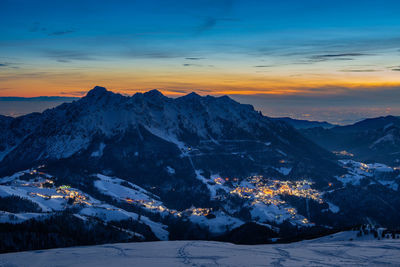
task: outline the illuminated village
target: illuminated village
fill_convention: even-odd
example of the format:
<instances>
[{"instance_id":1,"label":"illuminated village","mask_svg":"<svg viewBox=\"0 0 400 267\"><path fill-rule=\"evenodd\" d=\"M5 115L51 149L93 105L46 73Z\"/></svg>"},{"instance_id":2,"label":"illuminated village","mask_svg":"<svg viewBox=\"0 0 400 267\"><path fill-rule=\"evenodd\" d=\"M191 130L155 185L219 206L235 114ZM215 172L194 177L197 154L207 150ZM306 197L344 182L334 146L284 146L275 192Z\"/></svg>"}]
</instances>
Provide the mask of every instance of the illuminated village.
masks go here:
<instances>
[{"instance_id":1,"label":"illuminated village","mask_svg":"<svg viewBox=\"0 0 400 267\"><path fill-rule=\"evenodd\" d=\"M94 204L90 202L90 198L78 190L73 188L68 185L55 186L55 177L54 177L38 170L43 166L39 166L38 169L32 169L28 171L22 172L24 173L20 176L25 178L21 180L18 179L13 181L12 186L20 186L25 189L29 196L42 198L46 200L54 199L67 200L66 204L75 205L86 205L91 206Z\"/></svg>"},{"instance_id":2,"label":"illuminated village","mask_svg":"<svg viewBox=\"0 0 400 267\"><path fill-rule=\"evenodd\" d=\"M183 215L188 216L194 215L195 216L205 216L209 215L212 210L213 209L207 208L193 208L187 209L181 212L178 211L173 209L169 209L163 205L158 201L152 200L147 200L126 198L125 200L127 203L139 205L151 211L164 213L165 212L168 214L174 215L178 217L182 217Z\"/></svg>"},{"instance_id":3,"label":"illuminated village","mask_svg":"<svg viewBox=\"0 0 400 267\"><path fill-rule=\"evenodd\" d=\"M312 182L306 180L296 181L286 181L266 179L262 176L253 176L240 183L238 178L223 178L219 177L213 178L216 187L223 188L232 196L237 196L243 199L248 199L250 207L260 204L277 206L282 214L274 215L278 218L285 217L299 221L305 224L309 223L308 219L298 215L297 211L294 207L290 207L280 196L286 195L309 199L323 203L322 195L316 190L311 188ZM125 198L124 200L128 203L142 206L151 211L174 215L179 217L186 216L207 216L214 211L210 208L193 208L182 211L178 211L166 208L160 201L153 200ZM228 200L220 195L212 199L220 199ZM231 185L227 186L230 181ZM223 194L221 190L219 194Z\"/></svg>"},{"instance_id":4,"label":"illuminated village","mask_svg":"<svg viewBox=\"0 0 400 267\"><path fill-rule=\"evenodd\" d=\"M210 200L219 202L221 208L217 209L206 207L193 207L183 210L170 209L155 195L145 189L133 184L126 186L121 179L97 174L94 180L94 185L100 193L110 196L119 201L140 207L147 211L159 214L163 217L172 216L179 218L187 218L194 221L204 218L206 223L219 215L234 217L233 213L243 208L249 209L252 220L263 223L280 223L287 221L297 225L309 226L314 224L303 214L299 214L297 209L287 202L286 195L314 201L321 204L325 203L322 193L313 188L313 183L305 179L294 181L272 179L257 175L244 179L225 177L213 175L206 181L211 193ZM73 205L98 209L124 211L120 208L103 205L101 201L92 198L78 189L74 189L67 185L56 186L56 178L42 172L39 168L26 171L21 179L14 180L11 185L23 188L31 197L54 201L52 208L54 210ZM369 176L374 169L383 166L346 161L341 163L352 171L345 177L338 177L339 180L360 179L365 176ZM240 205L234 199L239 198L243 200Z\"/></svg>"},{"instance_id":5,"label":"illuminated village","mask_svg":"<svg viewBox=\"0 0 400 267\"><path fill-rule=\"evenodd\" d=\"M298 214L297 210L282 199L282 196L293 196L313 200L323 204L321 193L312 188L312 183L306 180L294 181L284 181L273 179L267 179L262 176L252 176L241 181L237 178L230 178L226 177L212 176L211 179L216 190L216 196L211 196L211 200L219 201L227 208L223 211L226 216L232 216L225 210L229 210L228 206L233 204L231 197L238 197L246 201L244 206L250 209L254 220L262 222L275 221L279 223L288 220L297 224L309 225L310 223L308 219ZM154 198L155 196L143 189L132 184L132 188L124 186L120 184L121 179L100 175L96 176L101 179L95 181L95 186L99 189L103 187L102 194L109 195L115 198L119 201L141 207L146 210L154 213L158 213L162 216L172 216L195 219L195 217L210 218L215 217L216 214L221 214L221 210L216 210L206 207L192 207L188 209L180 211L166 207L162 202ZM55 186L56 178L35 169L33 169L23 174L28 176L28 178L13 181L16 186L23 186L30 197L38 197L45 200L60 201L55 203L56 210L66 205L91 206L94 208L121 210L115 207L105 207L97 200L90 197L79 190L72 188L68 185ZM267 217L259 217L257 213L267 213ZM240 209L240 206L236 206L234 210Z\"/></svg>"},{"instance_id":6,"label":"illuminated village","mask_svg":"<svg viewBox=\"0 0 400 267\"><path fill-rule=\"evenodd\" d=\"M311 188L312 182L306 180L296 181L289 181L273 180L265 179L261 176L254 176L249 178L249 184L246 186L236 186L234 190L230 191L231 194L235 194L243 198L247 198L252 200L252 204L257 204L255 203L261 202L265 204L271 204L276 205L283 204L286 202L280 199L279 200L279 195L290 195L304 198L308 198L320 202L318 203L323 203L320 193L316 190Z\"/></svg>"},{"instance_id":7,"label":"illuminated village","mask_svg":"<svg viewBox=\"0 0 400 267\"><path fill-rule=\"evenodd\" d=\"M61 199L72 200L72 204L84 204L89 206L93 205L89 201L88 197L83 194L77 190L72 188L67 185L63 185L56 188L56 194L53 193L53 190L49 192L51 194L46 194L38 192L30 192L29 194L32 196L37 196L41 197L45 199ZM21 184L24 186L36 187L41 189L46 188L54 188L54 180L45 174L34 170L30 172L30 175L38 174L38 177L45 176L46 178L39 179L39 181Z\"/></svg>"}]
</instances>

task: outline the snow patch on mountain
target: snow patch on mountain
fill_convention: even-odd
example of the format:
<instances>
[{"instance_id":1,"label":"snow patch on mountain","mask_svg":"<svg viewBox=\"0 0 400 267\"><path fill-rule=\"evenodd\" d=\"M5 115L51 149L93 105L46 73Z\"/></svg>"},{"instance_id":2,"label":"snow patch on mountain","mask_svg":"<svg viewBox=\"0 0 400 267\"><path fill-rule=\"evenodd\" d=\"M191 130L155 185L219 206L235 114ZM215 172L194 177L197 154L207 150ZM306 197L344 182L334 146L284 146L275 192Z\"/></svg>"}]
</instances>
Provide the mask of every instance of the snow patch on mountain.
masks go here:
<instances>
[{"instance_id":1,"label":"snow patch on mountain","mask_svg":"<svg viewBox=\"0 0 400 267\"><path fill-rule=\"evenodd\" d=\"M93 217L98 218L106 222L115 221L119 221L123 220L132 219L136 221L141 221L150 227L153 233L161 240L168 240L169 232L165 229L168 227L160 223L155 222L151 220L145 216L140 216L140 219L138 214L131 212L126 211L107 204L102 204L104 205L93 207L87 207L82 209L79 213L81 215L89 216Z\"/></svg>"},{"instance_id":2,"label":"snow patch on mountain","mask_svg":"<svg viewBox=\"0 0 400 267\"><path fill-rule=\"evenodd\" d=\"M76 136L72 137L69 135L63 135L61 136L54 137L49 137L46 141L46 154L41 153L37 159L49 158L58 159L66 158L71 156L77 152L88 147L90 143L90 138L81 136Z\"/></svg>"},{"instance_id":3,"label":"snow patch on mountain","mask_svg":"<svg viewBox=\"0 0 400 267\"><path fill-rule=\"evenodd\" d=\"M395 169L391 167L384 164L378 163L374 163L366 164L361 162L357 162L353 160L339 160L340 164L345 168L346 168L348 172L340 177L336 177L337 179L346 185L347 184L360 185L361 180L368 178L377 180L380 184L384 185L396 191L398 187L396 180L387 180L386 176L391 174L395 172Z\"/></svg>"},{"instance_id":4,"label":"snow patch on mountain","mask_svg":"<svg viewBox=\"0 0 400 267\"><path fill-rule=\"evenodd\" d=\"M101 157L103 155L103 151L106 146L104 143L100 143L99 147L97 151L93 151L91 155L91 157Z\"/></svg>"},{"instance_id":5,"label":"snow patch on mountain","mask_svg":"<svg viewBox=\"0 0 400 267\"><path fill-rule=\"evenodd\" d=\"M261 203L256 203L252 205L251 211L250 211L252 218L258 222L264 223L273 222L280 224L285 221L289 221L294 225L299 225L303 227L306 226L312 226L313 224L308 222L308 220L303 216L299 214L295 214L290 211L295 209L287 206L275 205L269 205L259 202Z\"/></svg>"},{"instance_id":6,"label":"snow patch on mountain","mask_svg":"<svg viewBox=\"0 0 400 267\"><path fill-rule=\"evenodd\" d=\"M332 203L327 201L326 203L329 205L329 210L333 213L338 213L340 210L340 208L336 205Z\"/></svg>"},{"instance_id":7,"label":"snow patch on mountain","mask_svg":"<svg viewBox=\"0 0 400 267\"><path fill-rule=\"evenodd\" d=\"M154 195L146 190L136 185L121 179L100 174L95 175L99 180L94 181L94 186L102 193L110 196L116 199L124 200L129 199L152 201L158 197ZM123 185L124 182L127 185Z\"/></svg>"},{"instance_id":8,"label":"snow patch on mountain","mask_svg":"<svg viewBox=\"0 0 400 267\"><path fill-rule=\"evenodd\" d=\"M290 167L280 167L278 168L273 168L276 170L280 173L286 176L287 175L291 172L292 168Z\"/></svg>"},{"instance_id":9,"label":"snow patch on mountain","mask_svg":"<svg viewBox=\"0 0 400 267\"><path fill-rule=\"evenodd\" d=\"M47 188L39 188L32 186L22 186L18 187L14 186L8 186L0 185L0 197L16 196L27 199L37 204L41 208L43 212L59 211L64 209L66 205L66 200L62 198L51 198L51 196L58 196L56 190ZM40 196L50 196L45 198Z\"/></svg>"},{"instance_id":10,"label":"snow patch on mountain","mask_svg":"<svg viewBox=\"0 0 400 267\"><path fill-rule=\"evenodd\" d=\"M191 215L189 218L191 221L201 226L206 227L208 228L211 233L216 234L222 234L237 227L245 223L242 220L232 217L221 211L216 211L218 212L213 212L214 218L208 218L204 216Z\"/></svg>"},{"instance_id":11,"label":"snow patch on mountain","mask_svg":"<svg viewBox=\"0 0 400 267\"><path fill-rule=\"evenodd\" d=\"M175 169L171 168L173 167L167 166L166 168L167 172L171 175L175 174Z\"/></svg>"},{"instance_id":12,"label":"snow patch on mountain","mask_svg":"<svg viewBox=\"0 0 400 267\"><path fill-rule=\"evenodd\" d=\"M23 170L25 171L21 171L13 174L14 175L3 177L4 178L0 178L0 184L8 183L9 182L13 181L17 179L23 175L30 172L30 170Z\"/></svg>"},{"instance_id":13,"label":"snow patch on mountain","mask_svg":"<svg viewBox=\"0 0 400 267\"><path fill-rule=\"evenodd\" d=\"M371 148L372 148L382 143L384 143L388 142L393 144L395 141L395 136L391 133L389 133L380 138L375 141L374 142L370 147Z\"/></svg>"}]
</instances>

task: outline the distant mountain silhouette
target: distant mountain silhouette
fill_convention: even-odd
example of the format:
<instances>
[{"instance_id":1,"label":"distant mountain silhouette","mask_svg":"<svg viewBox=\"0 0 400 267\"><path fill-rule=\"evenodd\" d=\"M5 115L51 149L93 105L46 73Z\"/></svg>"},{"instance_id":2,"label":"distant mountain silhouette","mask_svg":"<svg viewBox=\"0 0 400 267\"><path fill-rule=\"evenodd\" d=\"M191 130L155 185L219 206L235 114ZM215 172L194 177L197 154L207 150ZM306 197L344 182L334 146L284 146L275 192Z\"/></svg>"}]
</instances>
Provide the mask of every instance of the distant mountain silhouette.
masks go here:
<instances>
[{"instance_id":1,"label":"distant mountain silhouette","mask_svg":"<svg viewBox=\"0 0 400 267\"><path fill-rule=\"evenodd\" d=\"M376 118L366 119L352 125L342 126L337 126L329 129L317 128L302 130L303 134L321 146L329 150L334 150L338 151L345 150L353 154L355 159L370 162L380 162L392 165L400 165L400 117L392 116L385 116Z\"/></svg>"},{"instance_id":2,"label":"distant mountain silhouette","mask_svg":"<svg viewBox=\"0 0 400 267\"><path fill-rule=\"evenodd\" d=\"M283 117L279 118L271 118L274 120L284 121L285 122L297 129L306 129L310 128L321 127L325 129L327 129L335 127L336 125L329 123L325 121L322 122L318 121L301 120L295 119L288 117Z\"/></svg>"}]
</instances>

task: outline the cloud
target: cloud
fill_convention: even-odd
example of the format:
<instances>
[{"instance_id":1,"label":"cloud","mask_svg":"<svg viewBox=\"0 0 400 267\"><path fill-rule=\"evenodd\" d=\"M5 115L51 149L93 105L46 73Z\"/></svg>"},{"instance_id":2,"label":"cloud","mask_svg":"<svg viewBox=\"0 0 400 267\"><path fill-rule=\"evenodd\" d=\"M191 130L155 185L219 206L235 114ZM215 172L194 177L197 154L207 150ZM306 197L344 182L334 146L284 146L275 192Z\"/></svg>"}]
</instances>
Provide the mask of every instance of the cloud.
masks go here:
<instances>
[{"instance_id":1,"label":"cloud","mask_svg":"<svg viewBox=\"0 0 400 267\"><path fill-rule=\"evenodd\" d=\"M81 97L79 96L83 96L88 92L86 91L75 91L65 92L63 91L58 93L61 95L70 95L77 96Z\"/></svg>"},{"instance_id":2,"label":"cloud","mask_svg":"<svg viewBox=\"0 0 400 267\"><path fill-rule=\"evenodd\" d=\"M96 58L90 53L83 51L63 50L57 50L49 49L43 51L44 56L55 60L58 62L64 63L72 61L89 61L96 60Z\"/></svg>"},{"instance_id":3,"label":"cloud","mask_svg":"<svg viewBox=\"0 0 400 267\"><path fill-rule=\"evenodd\" d=\"M196 66L198 67L203 65L198 64L189 64L185 63L187 64L183 64L183 66L187 67Z\"/></svg>"},{"instance_id":4,"label":"cloud","mask_svg":"<svg viewBox=\"0 0 400 267\"><path fill-rule=\"evenodd\" d=\"M255 99L261 104L265 106L304 107L326 107L330 106L335 107L372 107L389 106L398 107L398 99L400 99L400 85L388 86L366 87L350 87L331 86L327 85L313 88L298 88L299 92L291 94L281 94L277 95L273 94L265 94L254 92L254 94L242 95L235 95L235 99Z\"/></svg>"},{"instance_id":5,"label":"cloud","mask_svg":"<svg viewBox=\"0 0 400 267\"><path fill-rule=\"evenodd\" d=\"M195 32L198 34L208 31L214 28L218 23L226 21L238 21L238 19L232 18L230 16L232 9L234 5L235 1L231 0L220 0L216 1L212 0L201 3L201 8L207 7L202 13L203 17L201 19L201 23L195 28Z\"/></svg>"},{"instance_id":6,"label":"cloud","mask_svg":"<svg viewBox=\"0 0 400 267\"><path fill-rule=\"evenodd\" d=\"M36 78L41 78L47 75L49 73L45 72L33 72L29 73L19 73L10 75L6 75L0 76L0 81L4 81L16 79L16 80L20 79L24 79L29 78L27 79Z\"/></svg>"},{"instance_id":7,"label":"cloud","mask_svg":"<svg viewBox=\"0 0 400 267\"><path fill-rule=\"evenodd\" d=\"M331 54L317 55L313 57L324 58L329 58L346 57L354 57L367 55L368 54L358 53L344 53L340 54Z\"/></svg>"},{"instance_id":8,"label":"cloud","mask_svg":"<svg viewBox=\"0 0 400 267\"><path fill-rule=\"evenodd\" d=\"M272 65L257 65L252 67L259 68L269 68L274 66Z\"/></svg>"},{"instance_id":9,"label":"cloud","mask_svg":"<svg viewBox=\"0 0 400 267\"><path fill-rule=\"evenodd\" d=\"M315 55L308 57L308 62L321 62L331 60L354 60L354 57L359 57L368 55L369 54L357 53L339 53L337 54L325 54Z\"/></svg>"},{"instance_id":10,"label":"cloud","mask_svg":"<svg viewBox=\"0 0 400 267\"><path fill-rule=\"evenodd\" d=\"M199 34L212 29L220 22L232 22L239 21L238 19L232 18L225 18L213 17L209 16L205 18L204 18L202 22L196 29L196 33Z\"/></svg>"},{"instance_id":11,"label":"cloud","mask_svg":"<svg viewBox=\"0 0 400 267\"><path fill-rule=\"evenodd\" d=\"M395 68L393 69L391 70L393 71L400 71L400 68Z\"/></svg>"},{"instance_id":12,"label":"cloud","mask_svg":"<svg viewBox=\"0 0 400 267\"><path fill-rule=\"evenodd\" d=\"M207 19L206 17L200 26L199 25L197 30L200 34L200 32L205 32L203 31L209 30L215 26L218 20L217 18L209 17L207 17Z\"/></svg>"},{"instance_id":13,"label":"cloud","mask_svg":"<svg viewBox=\"0 0 400 267\"><path fill-rule=\"evenodd\" d=\"M47 34L50 36L59 36L69 34L76 32L77 31L73 30L69 29L71 30L65 30L50 32Z\"/></svg>"},{"instance_id":14,"label":"cloud","mask_svg":"<svg viewBox=\"0 0 400 267\"><path fill-rule=\"evenodd\" d=\"M253 45L250 43L237 50L238 52L257 57L261 57L265 56L272 57L276 57L280 60L292 64L311 64L328 61L350 61L358 59L365 60L365 57L388 54L389 49L397 49L400 45L400 37L374 35L374 34L362 36L348 36L344 37L339 35L334 38L325 37L325 32L317 32L321 37L315 40L310 40L306 38L297 38L289 36L285 38L267 39L258 45ZM279 37L279 35L275 36L271 37Z\"/></svg>"},{"instance_id":15,"label":"cloud","mask_svg":"<svg viewBox=\"0 0 400 267\"><path fill-rule=\"evenodd\" d=\"M0 64L0 70L1 68L6 69L19 69L19 67L15 65L17 65L17 63L3 62L1 63Z\"/></svg>"},{"instance_id":16,"label":"cloud","mask_svg":"<svg viewBox=\"0 0 400 267\"><path fill-rule=\"evenodd\" d=\"M23 79L34 79L45 80L43 79L54 80L52 79L58 80L62 78L68 77L72 79L80 79L84 77L86 77L80 72L53 72L41 71L36 71L38 72L15 73L14 74L0 75L0 81L20 80Z\"/></svg>"},{"instance_id":17,"label":"cloud","mask_svg":"<svg viewBox=\"0 0 400 267\"><path fill-rule=\"evenodd\" d=\"M208 65L196 64L192 64L184 63L186 64L181 64L185 67L206 67L204 66L209 67L214 67L214 65Z\"/></svg>"},{"instance_id":18,"label":"cloud","mask_svg":"<svg viewBox=\"0 0 400 267\"><path fill-rule=\"evenodd\" d=\"M198 57L187 57L184 59L189 60L202 60L206 58Z\"/></svg>"},{"instance_id":19,"label":"cloud","mask_svg":"<svg viewBox=\"0 0 400 267\"><path fill-rule=\"evenodd\" d=\"M342 72L375 72L379 70L371 69L346 69L348 70L344 69L346 70L339 70Z\"/></svg>"},{"instance_id":20,"label":"cloud","mask_svg":"<svg viewBox=\"0 0 400 267\"><path fill-rule=\"evenodd\" d=\"M55 30L51 31L47 28L43 26L38 22L34 22L29 29L29 32L33 32L44 33L48 35L49 36L59 36L69 34L76 32L76 30L71 29L59 30Z\"/></svg>"},{"instance_id":21,"label":"cloud","mask_svg":"<svg viewBox=\"0 0 400 267\"><path fill-rule=\"evenodd\" d=\"M184 94L189 93L187 92L191 90L187 90L173 89L169 89L170 92L180 93Z\"/></svg>"},{"instance_id":22,"label":"cloud","mask_svg":"<svg viewBox=\"0 0 400 267\"><path fill-rule=\"evenodd\" d=\"M180 58L184 57L184 52L179 50L168 50L156 49L152 50L147 48L142 48L144 49L133 49L126 51L125 51L120 54L124 57L140 58L161 59Z\"/></svg>"}]
</instances>

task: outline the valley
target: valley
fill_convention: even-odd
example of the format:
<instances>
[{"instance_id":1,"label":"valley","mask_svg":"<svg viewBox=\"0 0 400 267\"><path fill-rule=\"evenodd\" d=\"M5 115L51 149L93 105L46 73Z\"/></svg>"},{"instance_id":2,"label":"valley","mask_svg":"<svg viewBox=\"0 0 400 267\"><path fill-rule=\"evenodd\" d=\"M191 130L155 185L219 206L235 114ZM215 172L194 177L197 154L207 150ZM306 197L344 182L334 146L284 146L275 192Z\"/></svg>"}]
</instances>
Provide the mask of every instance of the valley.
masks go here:
<instances>
[{"instance_id":1,"label":"valley","mask_svg":"<svg viewBox=\"0 0 400 267\"><path fill-rule=\"evenodd\" d=\"M294 122L303 127L297 130L285 122L265 117L248 105L242 105L227 97L203 97L194 93L175 99L166 97L156 90L128 97L113 93L101 87L96 87L83 98L40 113L14 118L1 118L0 123L5 131L0 133L2 156L0 163L0 195L3 205L0 215L2 229L2 251L10 251L83 244L92 245L110 242L107 232L113 233L113 242L168 240L205 240L224 241L242 244L285 243L321 236L367 223L394 230L398 228L400 200L398 193L400 181L400 171L396 166L379 163L358 161L348 151L334 154L315 144L302 134L319 128L319 123ZM16 238L37 240L42 235L43 244L17 244ZM96 228L105 235L84 235L91 228ZM54 229L36 231L31 229L45 229L48 223L54 224ZM71 240L67 233L71 231L76 233ZM339 126L329 126L325 131L335 129ZM61 241L52 240L55 235Z\"/></svg>"}]
</instances>

